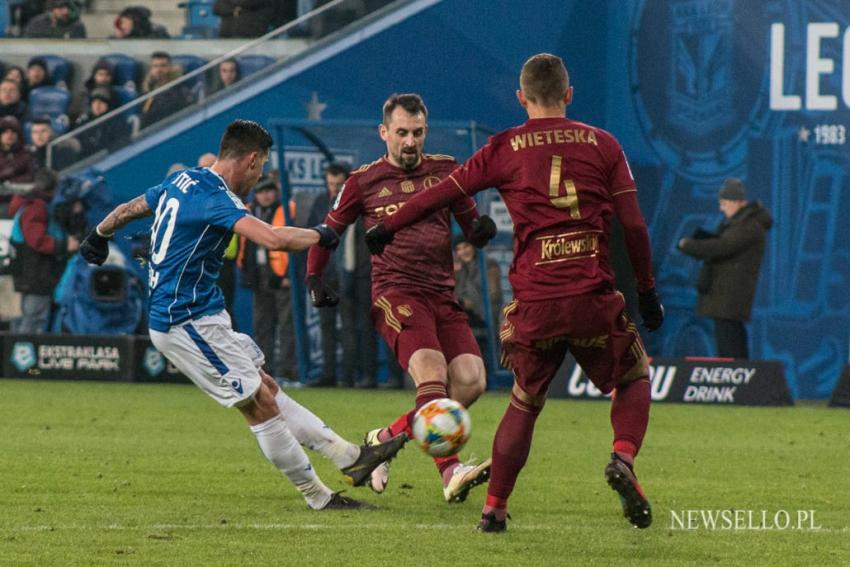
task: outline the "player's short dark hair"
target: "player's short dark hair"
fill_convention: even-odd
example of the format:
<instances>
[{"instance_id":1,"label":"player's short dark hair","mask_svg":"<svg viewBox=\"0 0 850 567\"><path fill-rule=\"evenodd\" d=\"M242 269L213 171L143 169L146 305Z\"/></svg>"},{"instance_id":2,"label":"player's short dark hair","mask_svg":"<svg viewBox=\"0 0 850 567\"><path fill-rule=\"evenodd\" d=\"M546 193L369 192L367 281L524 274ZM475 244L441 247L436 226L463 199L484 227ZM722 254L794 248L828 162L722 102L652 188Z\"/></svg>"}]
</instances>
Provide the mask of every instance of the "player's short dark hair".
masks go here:
<instances>
[{"instance_id":1,"label":"player's short dark hair","mask_svg":"<svg viewBox=\"0 0 850 567\"><path fill-rule=\"evenodd\" d=\"M350 172L350 168L348 164L344 162L338 161L331 161L327 166L325 170L325 175L343 175L348 176Z\"/></svg>"},{"instance_id":2,"label":"player's short dark hair","mask_svg":"<svg viewBox=\"0 0 850 567\"><path fill-rule=\"evenodd\" d=\"M529 101L542 106L554 106L563 100L569 87L569 76L561 57L547 53L540 53L529 58L523 66L520 76L520 86L523 93Z\"/></svg>"},{"instance_id":3,"label":"player's short dark hair","mask_svg":"<svg viewBox=\"0 0 850 567\"><path fill-rule=\"evenodd\" d=\"M424 102L420 95L413 93L406 93L404 94L394 94L389 97L383 105L383 123L387 126L391 114L399 106L412 115L421 113L427 120L428 112Z\"/></svg>"},{"instance_id":4,"label":"player's short dark hair","mask_svg":"<svg viewBox=\"0 0 850 567\"><path fill-rule=\"evenodd\" d=\"M238 119L229 124L221 140L218 159L237 158L242 157L252 152L267 153L273 144L273 139L264 127L254 121Z\"/></svg>"},{"instance_id":5,"label":"player's short dark hair","mask_svg":"<svg viewBox=\"0 0 850 567\"><path fill-rule=\"evenodd\" d=\"M37 125L48 125L52 128L52 122L49 117L41 115L43 116L34 117L31 123L32 126Z\"/></svg>"},{"instance_id":6,"label":"player's short dark hair","mask_svg":"<svg viewBox=\"0 0 850 567\"><path fill-rule=\"evenodd\" d=\"M171 57L169 53L164 51L155 51L151 54L150 59L165 59L171 62Z\"/></svg>"}]
</instances>

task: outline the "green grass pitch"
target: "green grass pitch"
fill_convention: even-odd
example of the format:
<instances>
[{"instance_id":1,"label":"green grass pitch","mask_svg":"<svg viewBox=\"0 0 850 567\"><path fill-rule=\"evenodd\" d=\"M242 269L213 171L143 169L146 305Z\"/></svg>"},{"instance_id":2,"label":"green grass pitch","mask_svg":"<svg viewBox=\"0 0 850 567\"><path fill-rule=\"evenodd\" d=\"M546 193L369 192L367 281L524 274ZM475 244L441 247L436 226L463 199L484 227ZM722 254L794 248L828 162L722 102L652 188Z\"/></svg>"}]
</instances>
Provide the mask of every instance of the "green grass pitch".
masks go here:
<instances>
[{"instance_id":1,"label":"green grass pitch","mask_svg":"<svg viewBox=\"0 0 850 567\"><path fill-rule=\"evenodd\" d=\"M192 386L49 382L1 380L0 385L0 565L599 565L850 565L850 412L816 406L777 409L656 405L637 471L654 507L654 524L648 531L631 528L622 517L616 496L602 480L611 442L607 403L550 400L538 422L532 452L511 500L512 520L507 534L479 534L474 529L486 489L475 489L466 504L445 505L435 468L416 446L410 443L393 464L388 492L378 496L364 488L347 491L381 507L377 510L356 513L310 512L296 491L265 461L238 412L222 409ZM289 390L290 395L312 409L345 437L358 441L366 430L390 421L412 404L412 392ZM674 519L690 510L724 510L755 514L737 527L758 526L763 509L772 523L778 511L788 511L795 529L798 511L814 511L814 522L805 521L802 530L710 529L698 521L695 529L683 529ZM473 437L461 457L487 457L495 428L508 401L505 393L488 393L472 409ZM346 488L332 464L311 453L320 476L334 489Z\"/></svg>"}]
</instances>

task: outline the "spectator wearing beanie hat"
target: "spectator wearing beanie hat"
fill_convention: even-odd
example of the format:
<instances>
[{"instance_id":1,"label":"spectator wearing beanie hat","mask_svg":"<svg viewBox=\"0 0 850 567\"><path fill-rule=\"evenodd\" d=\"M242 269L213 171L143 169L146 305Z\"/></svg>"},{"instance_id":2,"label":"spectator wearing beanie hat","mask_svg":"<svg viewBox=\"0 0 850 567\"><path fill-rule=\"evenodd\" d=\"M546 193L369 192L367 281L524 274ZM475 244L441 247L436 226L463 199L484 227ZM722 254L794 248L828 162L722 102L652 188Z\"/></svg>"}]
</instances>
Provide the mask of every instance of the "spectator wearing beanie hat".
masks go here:
<instances>
[{"instance_id":1,"label":"spectator wearing beanie hat","mask_svg":"<svg viewBox=\"0 0 850 567\"><path fill-rule=\"evenodd\" d=\"M761 265L764 253L767 231L771 228L773 221L769 212L759 201L747 201L746 188L741 179L729 178L724 181L718 193L719 208L725 217L714 233L700 229L692 237L681 239L678 246L679 250L704 262L697 283L698 299L696 314L714 319L717 356L745 359L749 358L748 339L744 322L750 320Z\"/></svg>"},{"instance_id":2,"label":"spectator wearing beanie hat","mask_svg":"<svg viewBox=\"0 0 850 567\"><path fill-rule=\"evenodd\" d=\"M89 156L101 150L111 150L121 147L128 141L130 134L130 128L124 117L117 115L80 132L78 138L81 148L80 158ZM80 116L75 123L75 129L80 129L102 117L114 108L114 100L109 88L103 87L97 87L91 91L88 112Z\"/></svg>"}]
</instances>

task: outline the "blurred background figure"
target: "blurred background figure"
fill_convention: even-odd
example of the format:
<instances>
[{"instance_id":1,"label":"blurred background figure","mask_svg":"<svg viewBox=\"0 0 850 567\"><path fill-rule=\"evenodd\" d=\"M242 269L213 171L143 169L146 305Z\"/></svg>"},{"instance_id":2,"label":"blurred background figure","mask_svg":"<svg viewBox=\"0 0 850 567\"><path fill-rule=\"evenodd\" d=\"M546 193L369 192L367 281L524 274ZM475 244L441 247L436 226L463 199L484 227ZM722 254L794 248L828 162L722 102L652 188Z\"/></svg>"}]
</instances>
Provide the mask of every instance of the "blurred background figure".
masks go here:
<instances>
[{"instance_id":1,"label":"blurred background figure","mask_svg":"<svg viewBox=\"0 0 850 567\"><path fill-rule=\"evenodd\" d=\"M241 79L238 63L235 59L231 58L223 61L218 65L216 74L212 81L208 90L209 95L229 87L237 82Z\"/></svg>"},{"instance_id":2,"label":"blurred background figure","mask_svg":"<svg viewBox=\"0 0 850 567\"><path fill-rule=\"evenodd\" d=\"M144 6L129 6L121 11L115 21L114 25L115 31L114 38L119 39L161 39L170 37L165 27L152 23L151 18L152 13L150 9Z\"/></svg>"},{"instance_id":3,"label":"blurred background figure","mask_svg":"<svg viewBox=\"0 0 850 567\"><path fill-rule=\"evenodd\" d=\"M114 116L78 134L77 138L80 144L81 157L87 157L102 150L112 150L123 146L130 139L131 129L122 116ZM80 116L75 123L75 129L81 128L93 122L106 114L116 106L111 91L104 87L97 87L91 93L87 112Z\"/></svg>"},{"instance_id":4,"label":"blurred background figure","mask_svg":"<svg viewBox=\"0 0 850 567\"><path fill-rule=\"evenodd\" d=\"M479 251L461 235L454 238L455 268L455 295L468 317L470 326L482 352L487 352L487 324L484 316L485 310L479 261L478 256ZM494 330L499 328L502 303L501 274L499 266L494 260L486 259L487 281L490 305L490 319Z\"/></svg>"},{"instance_id":5,"label":"blurred background figure","mask_svg":"<svg viewBox=\"0 0 850 567\"><path fill-rule=\"evenodd\" d=\"M698 297L697 314L714 320L717 357L749 359L748 339L744 322L750 320L761 265L764 253L767 232L774 223L770 214L758 201L751 202L747 201L745 185L739 179L730 178L725 180L718 193L719 208L726 218L713 233L700 228L693 237L681 239L677 247L686 254L704 261L697 283Z\"/></svg>"},{"instance_id":6,"label":"blurred background figure","mask_svg":"<svg viewBox=\"0 0 850 567\"><path fill-rule=\"evenodd\" d=\"M15 249L12 271L15 291L21 293L21 316L13 330L19 333L38 334L46 332L50 316L54 290L62 274L69 254L75 252L79 246L78 236L66 235L54 218L50 217L48 205L52 198L57 182L56 174L47 168L36 172L32 191L25 195L14 195L8 211L14 217L10 240Z\"/></svg>"},{"instance_id":7,"label":"blurred background figure","mask_svg":"<svg viewBox=\"0 0 850 567\"><path fill-rule=\"evenodd\" d=\"M18 120L12 116L0 117L0 182L25 183L32 181L35 168L32 156L23 143L23 135L21 126ZM0 214L11 198L7 195L0 195Z\"/></svg>"},{"instance_id":8,"label":"blurred background figure","mask_svg":"<svg viewBox=\"0 0 850 567\"><path fill-rule=\"evenodd\" d=\"M262 36L271 29L278 27L284 23L295 18L297 7L297 0L216 0L213 6L213 13L221 18L219 37L224 38L249 38Z\"/></svg>"},{"instance_id":9,"label":"blurred background figure","mask_svg":"<svg viewBox=\"0 0 850 567\"><path fill-rule=\"evenodd\" d=\"M27 112L27 104L22 98L22 88L20 83L11 78L4 78L0 83L0 117L11 116L15 118L21 125L25 119Z\"/></svg>"},{"instance_id":10,"label":"blurred background figure","mask_svg":"<svg viewBox=\"0 0 850 567\"><path fill-rule=\"evenodd\" d=\"M313 385L319 387L331 387L337 384L337 350L339 339L337 324L338 306L328 306L317 310L319 315L321 336L321 343L323 358L321 378ZM326 190L318 195L311 207L306 226L313 226L322 222L334 203L348 176L350 169L348 164L340 162L331 162L326 168L324 173L325 185ZM331 289L339 290L339 268L336 254L332 254L329 263L324 272L324 280Z\"/></svg>"},{"instance_id":11,"label":"blurred background figure","mask_svg":"<svg viewBox=\"0 0 850 567\"><path fill-rule=\"evenodd\" d=\"M144 128L184 108L192 103L192 97L185 85L176 85L148 99L142 104L141 127ZM149 93L177 79L183 74L179 66L173 65L171 57L167 52L157 51L151 54L149 71L144 81L143 88L144 93Z\"/></svg>"},{"instance_id":12,"label":"blurred background figure","mask_svg":"<svg viewBox=\"0 0 850 567\"><path fill-rule=\"evenodd\" d=\"M267 371L273 376L293 380L298 379L295 351L295 341L291 297L291 284L288 274L290 255L286 252L270 250L256 244L244 237L240 237L239 249L236 262L240 270L240 283L253 290L253 315L254 339L265 355ZM256 217L274 226L286 226L278 188L273 179L266 177L260 180L253 190L253 198L247 209ZM289 202L291 219L295 217L294 203Z\"/></svg>"},{"instance_id":13,"label":"blurred background figure","mask_svg":"<svg viewBox=\"0 0 850 567\"><path fill-rule=\"evenodd\" d=\"M33 166L36 170L47 167L47 146L55 137L50 118L45 117L39 117L32 120L30 134L31 144L28 148L34 161ZM80 146L72 138L64 142L57 143L52 149L51 157L52 161L51 168L58 171L70 166L76 161Z\"/></svg>"},{"instance_id":14,"label":"blurred background figure","mask_svg":"<svg viewBox=\"0 0 850 567\"><path fill-rule=\"evenodd\" d=\"M30 20L24 29L23 37L32 38L62 39L77 38L87 38L85 24L79 18L79 12L75 3L70 0L48 0L45 7L46 11Z\"/></svg>"},{"instance_id":15,"label":"blurred background figure","mask_svg":"<svg viewBox=\"0 0 850 567\"><path fill-rule=\"evenodd\" d=\"M26 80L28 91L41 87L53 85L52 84L47 64L43 58L39 57L34 57L29 60L26 71Z\"/></svg>"}]
</instances>

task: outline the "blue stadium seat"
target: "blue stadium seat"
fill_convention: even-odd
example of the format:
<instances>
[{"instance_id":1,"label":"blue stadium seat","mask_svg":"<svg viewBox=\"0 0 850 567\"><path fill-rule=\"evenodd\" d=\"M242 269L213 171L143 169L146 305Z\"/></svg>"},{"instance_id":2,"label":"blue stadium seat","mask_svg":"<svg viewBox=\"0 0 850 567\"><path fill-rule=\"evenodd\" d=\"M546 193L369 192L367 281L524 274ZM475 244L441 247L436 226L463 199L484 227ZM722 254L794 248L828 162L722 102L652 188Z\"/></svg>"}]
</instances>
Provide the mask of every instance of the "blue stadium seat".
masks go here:
<instances>
[{"instance_id":1,"label":"blue stadium seat","mask_svg":"<svg viewBox=\"0 0 850 567\"><path fill-rule=\"evenodd\" d=\"M52 82L55 86L69 89L73 78L73 68L69 60L62 56L53 54L38 55L38 57L44 60L47 65L49 74Z\"/></svg>"},{"instance_id":2,"label":"blue stadium seat","mask_svg":"<svg viewBox=\"0 0 850 567\"><path fill-rule=\"evenodd\" d=\"M122 106L137 98L138 94L134 88L126 86L116 86L112 88L113 95L118 98L114 103L115 108ZM121 113L127 117L139 113L139 105L136 105Z\"/></svg>"},{"instance_id":3,"label":"blue stadium seat","mask_svg":"<svg viewBox=\"0 0 850 567\"><path fill-rule=\"evenodd\" d=\"M42 116L48 116L53 119L67 114L71 99L71 95L68 90L60 87L52 86L36 88L29 93L28 106L28 113L30 118Z\"/></svg>"},{"instance_id":4,"label":"blue stadium seat","mask_svg":"<svg viewBox=\"0 0 850 567\"><path fill-rule=\"evenodd\" d=\"M264 68L273 64L277 61L274 57L263 55L242 55L236 57L240 73L240 77L244 78L251 75Z\"/></svg>"},{"instance_id":5,"label":"blue stadium seat","mask_svg":"<svg viewBox=\"0 0 850 567\"><path fill-rule=\"evenodd\" d=\"M100 58L110 63L113 67L113 80L114 84L125 87L130 87L136 90L136 83L140 76L141 64L127 54L113 53Z\"/></svg>"},{"instance_id":6,"label":"blue stadium seat","mask_svg":"<svg viewBox=\"0 0 850 567\"><path fill-rule=\"evenodd\" d=\"M183 74L187 74L192 71L201 67L207 63L207 60L197 55L186 54L182 55L176 55L172 56L172 62L182 68ZM197 76L189 80L185 83L188 88L194 91L199 83L201 83L203 79L203 74L198 74Z\"/></svg>"}]
</instances>

